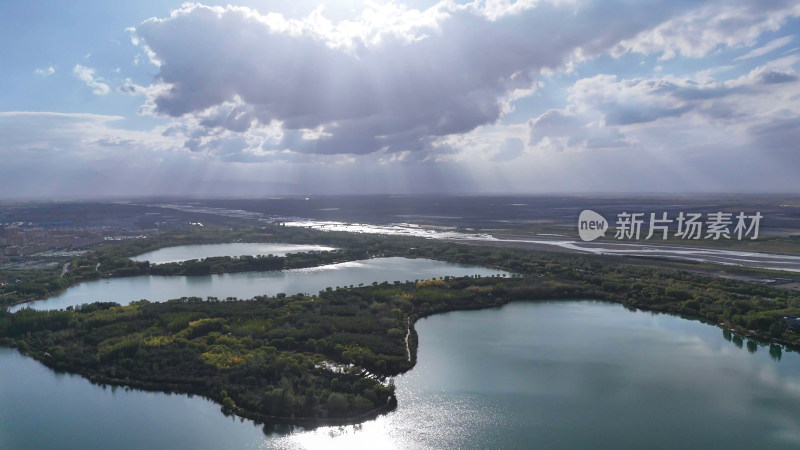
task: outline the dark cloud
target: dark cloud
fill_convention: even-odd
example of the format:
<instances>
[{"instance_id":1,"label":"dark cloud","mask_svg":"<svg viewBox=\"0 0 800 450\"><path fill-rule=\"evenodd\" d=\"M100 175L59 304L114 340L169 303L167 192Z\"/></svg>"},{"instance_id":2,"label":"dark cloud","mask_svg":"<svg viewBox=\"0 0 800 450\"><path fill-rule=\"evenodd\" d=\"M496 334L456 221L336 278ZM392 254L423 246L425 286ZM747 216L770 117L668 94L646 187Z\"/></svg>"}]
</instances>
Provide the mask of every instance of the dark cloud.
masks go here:
<instances>
[{"instance_id":1,"label":"dark cloud","mask_svg":"<svg viewBox=\"0 0 800 450\"><path fill-rule=\"evenodd\" d=\"M718 98L724 97L731 94L745 92L747 88L740 86L727 86L717 83L708 83L702 84L690 79L673 80L665 79L647 79L643 80L626 80L625 82L628 88L638 89L643 92L668 95L680 100L700 100Z\"/></svg>"},{"instance_id":2,"label":"dark cloud","mask_svg":"<svg viewBox=\"0 0 800 450\"><path fill-rule=\"evenodd\" d=\"M368 30L342 40L345 31L316 14L296 22L239 8L183 7L166 19L146 21L135 32L134 39L159 65L153 82L151 67L106 79L123 95L109 95L102 100L132 102L128 95L144 98L140 113L163 116L158 120L84 114L0 112L0 196L173 193L253 195L281 192L362 193L616 191L797 190L800 156L795 143L800 139L800 85L796 71L800 56L793 50L776 53L795 38L768 39L797 31L798 2L692 1L540 1L523 7L504 2L444 3L422 14L391 3L373 7L399 10L386 26L351 22ZM641 78L651 64L663 64L654 80ZM100 79L81 65L79 73L87 83ZM655 53L653 59L632 55L614 58L628 52ZM670 64L653 61L656 56L679 59ZM576 78L565 102L563 87ZM488 12L509 7L513 12Z\"/></svg>"},{"instance_id":3,"label":"dark cloud","mask_svg":"<svg viewBox=\"0 0 800 450\"><path fill-rule=\"evenodd\" d=\"M792 73L774 70L768 70L760 73L760 81L765 84L780 84L785 83L794 82L798 80L798 76L794 73Z\"/></svg>"},{"instance_id":4,"label":"dark cloud","mask_svg":"<svg viewBox=\"0 0 800 450\"><path fill-rule=\"evenodd\" d=\"M298 24L288 31L251 11L238 8L209 8L195 5L176 12L169 19L144 21L135 31L160 64L159 80L172 87L154 97L155 112L177 118L189 114L206 114L199 124L206 128L219 127L242 133L255 123L281 122L285 131L323 128L327 135L315 140L302 140L288 132L281 146L311 153L362 153L426 149L435 137L468 132L482 125L494 123L501 115L503 96L513 89L529 87L540 69L561 67L580 50L581 57L590 57L606 51L616 43L660 22L664 17L681 11L697 2L652 2L648 3L604 2L581 5L540 3L534 8L490 19L470 8L440 7L441 18L428 26L419 26L411 32L381 34L378 45L357 39L343 47ZM239 102L232 110L225 104Z\"/></svg>"},{"instance_id":5,"label":"dark cloud","mask_svg":"<svg viewBox=\"0 0 800 450\"><path fill-rule=\"evenodd\" d=\"M723 98L731 95L740 94L745 94L753 92L748 86L728 86L717 84L713 84L709 86L704 86L696 83L692 83L685 86L678 87L670 94L676 99L690 101L716 99Z\"/></svg>"},{"instance_id":6,"label":"dark cloud","mask_svg":"<svg viewBox=\"0 0 800 450\"><path fill-rule=\"evenodd\" d=\"M610 125L627 125L651 122L659 119L671 117L677 117L693 109L691 105L686 105L675 107L660 107L648 104L614 104L616 105L606 107L606 122Z\"/></svg>"}]
</instances>

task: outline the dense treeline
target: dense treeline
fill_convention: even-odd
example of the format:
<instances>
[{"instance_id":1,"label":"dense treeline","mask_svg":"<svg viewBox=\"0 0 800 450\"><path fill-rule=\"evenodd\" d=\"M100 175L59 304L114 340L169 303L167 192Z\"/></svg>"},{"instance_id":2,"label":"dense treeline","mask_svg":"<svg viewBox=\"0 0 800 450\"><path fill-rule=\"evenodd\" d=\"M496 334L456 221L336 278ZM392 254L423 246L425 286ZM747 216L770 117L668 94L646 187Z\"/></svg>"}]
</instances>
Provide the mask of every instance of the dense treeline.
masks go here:
<instances>
[{"instance_id":1,"label":"dense treeline","mask_svg":"<svg viewBox=\"0 0 800 450\"><path fill-rule=\"evenodd\" d=\"M228 273L252 271L269 271L310 267L368 258L369 254L357 251L343 250L339 251L312 251L300 253L290 253L283 257L271 255L261 255L255 256L245 255L237 257L226 256L205 258L201 260L192 260L181 262L152 265L142 270L141 274L162 275L203 275L221 273Z\"/></svg>"},{"instance_id":2,"label":"dense treeline","mask_svg":"<svg viewBox=\"0 0 800 450\"><path fill-rule=\"evenodd\" d=\"M267 421L303 419L327 421L364 416L394 406L393 386L381 382L382 378L411 369L416 359L417 337L412 324L420 317L449 310L486 308L517 300L592 298L618 302L630 307L676 313L711 321L733 331L732 338L748 334L794 346L800 345L800 336L782 325L780 317L800 315L800 297L790 291L721 278L712 278L677 270L621 265L614 258L579 254L559 254L516 249L476 246L415 238L316 232L311 230L269 227L230 232L241 240L271 239L294 243L313 243L339 247L339 251L261 257L217 258L156 266L132 261L126 257L150 249L147 242L130 243L97 250L73 261L76 277L88 277L87 268L107 267L103 275L129 273L197 274L244 270L272 270L380 256L424 257L496 267L513 272L514 277L450 278L403 283L376 283L366 287L323 290L316 296L297 295L255 298L249 301L185 298L162 303L136 302L124 308L112 303L97 303L63 311L38 311L0 312L0 344L17 347L54 368L82 374L99 383L124 384L143 388L201 394L220 402L225 410ZM222 239L224 232L193 236L193 240ZM407 333L411 359L406 350Z\"/></svg>"},{"instance_id":3,"label":"dense treeline","mask_svg":"<svg viewBox=\"0 0 800 450\"><path fill-rule=\"evenodd\" d=\"M408 368L404 350L393 334L372 335L376 327L371 324L365 329L347 313L323 315L337 309L337 303L302 296L257 298L252 301L201 301L195 298L159 303L139 302L123 307L113 304L95 304L64 311L43 311L24 310L0 319L0 330L5 345L12 345L39 358L53 368L82 374L94 382L129 385L142 388L201 394L220 402L226 410L264 420L327 419L350 417L392 407L394 386L363 375L363 369L349 364L369 361L365 366L400 368ZM391 328L401 325L400 320L391 318L388 309L383 315L374 310L366 321L375 319ZM371 344L387 353L374 353L365 346Z\"/></svg>"},{"instance_id":4,"label":"dense treeline","mask_svg":"<svg viewBox=\"0 0 800 450\"><path fill-rule=\"evenodd\" d=\"M144 275L203 275L213 273L273 270L308 267L380 256L400 256L408 254L410 248L431 242L420 238L389 238L377 235L362 235L338 232L328 233L309 229L269 225L261 227L244 226L239 228L213 227L176 231L149 238L104 242L83 255L62 261L56 270L0 271L0 282L7 283L0 286L0 307L48 297L78 283L102 278ZM340 251L296 253L284 257L264 256L219 257L175 263L152 265L148 262L132 261L131 257L161 248L173 246L232 242L316 244L340 247ZM69 270L62 276L61 266L69 262Z\"/></svg>"},{"instance_id":5,"label":"dense treeline","mask_svg":"<svg viewBox=\"0 0 800 450\"><path fill-rule=\"evenodd\" d=\"M62 276L60 267L56 270L8 271L0 272L0 280L8 283L0 288L0 306L48 297L78 283L102 278L153 274L158 275L201 275L213 273L271 270L307 267L381 256L424 257L466 264L477 264L505 269L517 273L563 272L563 268L584 265L589 261L596 261L616 267L616 258L605 256L568 254L471 245L406 236L389 236L340 232L325 232L302 228L269 225L261 227L210 227L176 231L145 239L104 242L82 256L60 261L69 264L69 271ZM134 261L130 257L161 248L173 246L230 242L316 244L336 247L340 251L299 253L288 255L280 260L276 257L224 257L157 265ZM686 263L672 263L681 266L701 268L714 266ZM761 272L742 268L741 272Z\"/></svg>"},{"instance_id":6,"label":"dense treeline","mask_svg":"<svg viewBox=\"0 0 800 450\"><path fill-rule=\"evenodd\" d=\"M798 336L780 326L778 319L786 314L800 314L796 298L763 296L783 292L737 282L709 279L687 274L668 274L641 268L614 269L589 263L585 268L562 268L561 273L542 273L529 276L444 278L436 281L380 283L365 287L324 290L312 297L302 295L253 298L249 301L187 298L158 303L140 301L124 307L111 303L93 304L62 311L22 310L14 314L0 314L0 334L3 344L17 347L55 368L83 374L95 382L130 385L144 388L202 394L221 403L225 410L263 420L313 419L322 421L355 416L393 406L393 387L379 380L412 368L416 355L416 335L410 325L419 317L450 310L486 308L517 300L568 298L599 298L647 308L704 317L716 321L729 321L733 326L796 343ZM407 358L405 336L410 330L411 361Z\"/></svg>"},{"instance_id":7,"label":"dense treeline","mask_svg":"<svg viewBox=\"0 0 800 450\"><path fill-rule=\"evenodd\" d=\"M220 228L184 231L155 238L108 243L70 262L70 271L61 279L56 273L28 272L20 274L20 282L0 288L0 303L13 303L20 300L44 297L76 283L106 276L121 276L149 274L198 275L212 273L304 267L378 256L425 257L461 263L480 264L504 269L517 273L550 276L562 281L578 281L600 286L602 291L617 301L644 308L686 313L725 323L729 326L777 337L780 316L791 314L790 306L797 306L798 300L790 304L791 292L748 283L739 283L735 287L725 279L702 277L679 271L629 267L617 264L615 258L590 255L564 254L468 245L418 238L316 231L307 229L268 226L260 228L224 229ZM280 242L337 246L340 251L300 253L282 257L223 257L180 263L156 265L132 261L127 257L165 246L218 242ZM704 294L717 293L723 288L728 293L724 299L711 302Z\"/></svg>"},{"instance_id":8,"label":"dense treeline","mask_svg":"<svg viewBox=\"0 0 800 450\"><path fill-rule=\"evenodd\" d=\"M6 271L0 272L0 307L48 297L78 283L102 278L144 275L202 275L212 273L273 270L308 267L375 256L382 246L377 238L355 245L350 245L354 239L331 238L324 233L311 230L273 226L266 226L261 228L243 227L239 229L216 227L175 231L150 238L103 242L84 255L61 261L58 268L50 270ZM341 242L347 245L347 249L340 252L315 252L291 254L281 258L272 256L253 257L249 256L213 258L168 264L152 265L148 262L132 261L131 257L160 248L183 245L238 242L249 242L264 243L274 242L304 244L320 242ZM61 267L68 262L69 270L62 275Z\"/></svg>"},{"instance_id":9,"label":"dense treeline","mask_svg":"<svg viewBox=\"0 0 800 450\"><path fill-rule=\"evenodd\" d=\"M302 295L253 298L249 301L185 298L157 304L143 300L123 307L113 303L97 303L59 311L24 310L0 316L0 334L3 344L15 346L55 368L83 374L95 382L201 394L220 402L225 409L265 420L296 418L325 419L354 416L393 406L393 385L380 383L383 376L401 373L414 365L407 355L405 338L413 318L445 310L488 307L502 304L513 298L502 295L520 280L495 278L448 279L437 282L377 283L368 287L323 290L314 298Z\"/></svg>"}]
</instances>

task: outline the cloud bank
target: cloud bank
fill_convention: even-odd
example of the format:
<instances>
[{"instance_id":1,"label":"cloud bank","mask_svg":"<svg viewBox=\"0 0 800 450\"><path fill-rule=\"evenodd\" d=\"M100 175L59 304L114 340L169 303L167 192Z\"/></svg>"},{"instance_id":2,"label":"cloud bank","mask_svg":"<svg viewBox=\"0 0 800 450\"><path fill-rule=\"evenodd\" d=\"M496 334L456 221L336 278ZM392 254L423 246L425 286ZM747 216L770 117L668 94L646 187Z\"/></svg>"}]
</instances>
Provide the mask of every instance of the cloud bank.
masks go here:
<instances>
[{"instance_id":1,"label":"cloud bank","mask_svg":"<svg viewBox=\"0 0 800 450\"><path fill-rule=\"evenodd\" d=\"M196 135L211 135L221 129L240 132L277 123L285 134L276 147L307 153L371 153L383 149L391 152L427 150L438 137L469 132L480 126L496 123L503 113L503 99L512 92L531 88L538 73L563 69L575 61L602 54L660 22L659 13L674 14L689 9L695 2L601 2L597 3L539 2L525 9L518 3L506 8L442 3L422 12L410 13L401 8L391 22L365 21L366 11L359 20L332 25L318 12L303 21L289 21L278 15L262 15L248 8L188 5L165 19L152 19L135 28L136 39L159 68L159 82L169 87L151 98L153 113L173 117L202 116ZM621 7L629 11L625 16L614 12ZM308 130L318 132L311 139Z\"/></svg>"},{"instance_id":2,"label":"cloud bank","mask_svg":"<svg viewBox=\"0 0 800 450\"><path fill-rule=\"evenodd\" d=\"M321 7L302 19L236 6L183 5L165 17L148 19L127 31L138 57L128 68L92 55L92 67L75 63L71 78L57 75L47 60L26 68L27 75L53 87L67 78L82 95L64 98L133 105L126 116L109 106L102 114L0 112L0 156L10 162L0 169L0 187L36 190L43 185L13 174L31 173L68 191L85 179L135 193L177 184L181 192L236 185L235 192L340 192L560 192L799 190L800 159L795 144L800 138L800 88L798 39L800 5L792 1L606 1L574 0L489 1L460 4L445 0L421 11L397 4L371 5L350 19L332 22Z\"/></svg>"}]
</instances>

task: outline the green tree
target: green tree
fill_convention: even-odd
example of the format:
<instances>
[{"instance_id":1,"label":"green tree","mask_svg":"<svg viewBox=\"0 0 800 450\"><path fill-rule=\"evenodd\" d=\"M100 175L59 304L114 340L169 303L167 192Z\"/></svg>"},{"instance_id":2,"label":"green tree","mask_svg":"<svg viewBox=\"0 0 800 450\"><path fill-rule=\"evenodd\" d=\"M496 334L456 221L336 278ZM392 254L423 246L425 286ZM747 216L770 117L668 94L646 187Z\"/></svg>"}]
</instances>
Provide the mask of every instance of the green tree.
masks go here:
<instances>
[{"instance_id":1,"label":"green tree","mask_svg":"<svg viewBox=\"0 0 800 450\"><path fill-rule=\"evenodd\" d=\"M326 405L328 412L328 416L338 416L342 415L346 413L348 408L348 404L347 399L345 395L340 393L335 392L331 393L327 400Z\"/></svg>"}]
</instances>

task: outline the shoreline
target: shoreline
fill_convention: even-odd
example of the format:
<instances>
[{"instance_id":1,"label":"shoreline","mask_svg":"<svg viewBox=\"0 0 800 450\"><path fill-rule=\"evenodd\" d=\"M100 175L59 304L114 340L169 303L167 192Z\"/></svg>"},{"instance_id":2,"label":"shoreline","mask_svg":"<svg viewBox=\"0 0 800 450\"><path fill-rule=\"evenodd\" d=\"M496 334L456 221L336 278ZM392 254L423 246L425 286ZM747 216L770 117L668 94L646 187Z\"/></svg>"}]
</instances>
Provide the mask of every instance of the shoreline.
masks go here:
<instances>
[{"instance_id":1,"label":"shoreline","mask_svg":"<svg viewBox=\"0 0 800 450\"><path fill-rule=\"evenodd\" d=\"M328 426L356 425L371 420L395 410L399 405L396 394L392 394L384 405L372 409L352 416L342 417L293 417L271 416L248 410L235 406L233 410L226 411L221 401L204 392L200 388L168 384L128 381L117 379L99 379L94 375L56 368L50 363L52 357L45 352L36 353L26 352L18 347L0 345L0 347L18 350L21 355L32 358L55 372L62 372L82 377L94 385L101 385L117 386L149 392L195 396L199 396L218 405L224 415L230 414L253 421L254 424L290 425L313 428ZM736 325L722 322L714 322L702 317L667 309L651 309L632 306L623 302L599 298L578 298L571 296L560 298L551 296L546 298L515 299L492 305L467 305L423 315L414 315L411 323L411 316L407 317L408 333L405 341L407 351L411 354L410 367L393 374L378 374L384 377L391 378L407 373L416 367L418 346L414 345L412 352L408 337L414 337L416 345L418 341L415 325L419 320L441 314L463 311L476 311L501 308L511 303L533 302L540 303L569 301L586 302L600 302L619 305L624 308L647 312L665 314L687 320L696 321L752 339L781 345L785 351L800 353L800 347L784 340L765 337L751 331L738 329Z\"/></svg>"}]
</instances>

